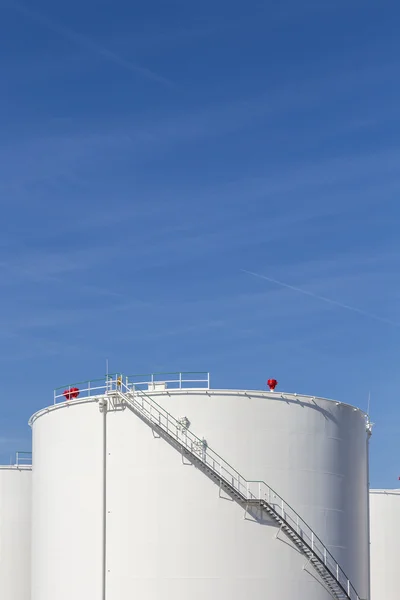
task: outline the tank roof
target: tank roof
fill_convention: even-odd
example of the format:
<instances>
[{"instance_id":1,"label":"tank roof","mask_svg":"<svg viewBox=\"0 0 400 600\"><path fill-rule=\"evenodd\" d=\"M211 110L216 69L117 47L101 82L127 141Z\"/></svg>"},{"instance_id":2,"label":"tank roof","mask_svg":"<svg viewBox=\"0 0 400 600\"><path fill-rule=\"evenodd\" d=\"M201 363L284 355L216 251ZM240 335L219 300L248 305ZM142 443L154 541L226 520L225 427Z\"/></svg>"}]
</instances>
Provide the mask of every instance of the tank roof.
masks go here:
<instances>
[{"instance_id":1,"label":"tank roof","mask_svg":"<svg viewBox=\"0 0 400 600\"><path fill-rule=\"evenodd\" d=\"M273 400L282 400L287 402L304 403L331 402L338 406L342 406L360 413L366 419L368 429L371 433L372 425L366 412L356 406L336 400L321 397L282 391L260 390L216 389L210 387L210 374L206 372L189 373L178 372L176 373L161 373L127 376L118 373L110 374L103 378L80 382L59 387L54 390L53 404L34 413L29 420L30 425L40 416L46 412L66 405L79 404L86 401L95 400L114 391L122 390L126 392L137 391L153 395L168 394L179 394L204 393L208 395L224 394L258 396Z\"/></svg>"}]
</instances>

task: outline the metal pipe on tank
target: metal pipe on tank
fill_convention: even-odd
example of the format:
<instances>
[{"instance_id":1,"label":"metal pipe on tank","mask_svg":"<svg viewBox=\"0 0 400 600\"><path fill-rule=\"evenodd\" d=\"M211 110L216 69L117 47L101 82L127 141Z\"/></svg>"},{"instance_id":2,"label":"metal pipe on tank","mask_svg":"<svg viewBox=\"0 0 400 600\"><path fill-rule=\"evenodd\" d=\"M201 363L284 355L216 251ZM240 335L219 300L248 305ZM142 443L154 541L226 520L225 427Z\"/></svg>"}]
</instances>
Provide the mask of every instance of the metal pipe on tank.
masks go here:
<instances>
[{"instance_id":1,"label":"metal pipe on tank","mask_svg":"<svg viewBox=\"0 0 400 600\"><path fill-rule=\"evenodd\" d=\"M367 428L367 442L366 440L367 450L366 458L367 466L367 505L368 527L368 546L367 567L368 571L367 576L367 600L371 600L371 550L370 523L370 496L369 492L370 488L370 479L369 456L369 446L371 433Z\"/></svg>"},{"instance_id":2,"label":"metal pipe on tank","mask_svg":"<svg viewBox=\"0 0 400 600\"><path fill-rule=\"evenodd\" d=\"M102 473L103 477L102 486L102 587L101 600L106 600L106 584L107 570L106 566L107 550L107 407L107 400L105 399L99 401L99 410L103 415L102 426L103 430L102 435Z\"/></svg>"}]
</instances>

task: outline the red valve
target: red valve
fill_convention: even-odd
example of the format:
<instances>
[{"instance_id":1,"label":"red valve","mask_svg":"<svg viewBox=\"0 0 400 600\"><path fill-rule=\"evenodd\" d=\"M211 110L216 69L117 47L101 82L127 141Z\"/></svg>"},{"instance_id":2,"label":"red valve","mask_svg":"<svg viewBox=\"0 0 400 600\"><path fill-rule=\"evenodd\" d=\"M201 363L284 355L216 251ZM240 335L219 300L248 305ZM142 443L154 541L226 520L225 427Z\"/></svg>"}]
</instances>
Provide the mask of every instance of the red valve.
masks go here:
<instances>
[{"instance_id":1,"label":"red valve","mask_svg":"<svg viewBox=\"0 0 400 600\"><path fill-rule=\"evenodd\" d=\"M67 401L73 399L77 398L79 395L79 389L75 387L72 387L67 390L64 391L63 394Z\"/></svg>"},{"instance_id":2,"label":"red valve","mask_svg":"<svg viewBox=\"0 0 400 600\"><path fill-rule=\"evenodd\" d=\"M268 379L267 384L272 392L273 390L274 392L276 385L277 387L278 381L276 379Z\"/></svg>"}]
</instances>

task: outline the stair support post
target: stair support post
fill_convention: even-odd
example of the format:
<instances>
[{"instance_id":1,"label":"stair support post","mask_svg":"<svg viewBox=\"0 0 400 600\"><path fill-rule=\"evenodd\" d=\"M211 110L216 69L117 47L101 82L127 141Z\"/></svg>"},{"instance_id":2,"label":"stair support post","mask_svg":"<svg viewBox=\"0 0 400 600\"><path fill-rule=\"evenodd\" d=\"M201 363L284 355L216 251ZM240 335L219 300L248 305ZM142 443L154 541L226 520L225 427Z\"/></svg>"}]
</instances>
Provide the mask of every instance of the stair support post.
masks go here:
<instances>
[{"instance_id":1,"label":"stair support post","mask_svg":"<svg viewBox=\"0 0 400 600\"><path fill-rule=\"evenodd\" d=\"M305 570L307 568L311 561L312 557L313 556L309 557L309 558L306 564L304 565L303 565L302 569Z\"/></svg>"},{"instance_id":2,"label":"stair support post","mask_svg":"<svg viewBox=\"0 0 400 600\"><path fill-rule=\"evenodd\" d=\"M283 525L284 524L282 524L279 529L275 535L276 540L277 539L279 535L280 531L281 532Z\"/></svg>"}]
</instances>

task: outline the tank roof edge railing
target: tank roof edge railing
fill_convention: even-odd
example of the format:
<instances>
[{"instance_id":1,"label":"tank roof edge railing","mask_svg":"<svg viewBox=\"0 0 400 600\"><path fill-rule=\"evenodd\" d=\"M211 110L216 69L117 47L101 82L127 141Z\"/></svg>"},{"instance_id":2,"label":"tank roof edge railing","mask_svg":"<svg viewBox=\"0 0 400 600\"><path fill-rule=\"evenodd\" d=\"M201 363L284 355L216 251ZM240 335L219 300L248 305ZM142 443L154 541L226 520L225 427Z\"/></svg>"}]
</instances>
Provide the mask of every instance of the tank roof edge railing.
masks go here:
<instances>
[{"instance_id":1,"label":"tank roof edge railing","mask_svg":"<svg viewBox=\"0 0 400 600\"><path fill-rule=\"evenodd\" d=\"M87 380L71 383L66 384L62 386L60 386L54 389L55 392L60 390L62 389L66 389L70 388L74 386L91 383L102 382L105 384L105 378L96 378L98 379ZM100 387L106 387L104 386L106 385L102 386Z\"/></svg>"},{"instance_id":2,"label":"tank roof edge railing","mask_svg":"<svg viewBox=\"0 0 400 600\"><path fill-rule=\"evenodd\" d=\"M54 389L54 405L61 401L64 402L71 399L66 393L76 389L78 393L76 397L81 396L89 398L92 396L97 396L104 395L107 391L107 382L105 377L101 378L71 383L61 386ZM79 388L75 386L86 386Z\"/></svg>"},{"instance_id":3,"label":"tank roof edge railing","mask_svg":"<svg viewBox=\"0 0 400 600\"><path fill-rule=\"evenodd\" d=\"M30 451L16 451L15 458L15 465L18 466L31 466L32 464L32 452Z\"/></svg>"},{"instance_id":4,"label":"tank roof edge railing","mask_svg":"<svg viewBox=\"0 0 400 600\"><path fill-rule=\"evenodd\" d=\"M186 386L187 383L196 383L201 384L200 388L209 389L210 387L210 373L205 371L196 372L196 371L183 371L179 372L159 372L153 373L128 375L127 379L131 385L135 387L145 385L149 386L159 383L165 383L168 390L168 384L176 384L176 387L171 389L189 388L192 386ZM133 381L138 378L147 378L141 381ZM176 376L173 378L165 378L165 376Z\"/></svg>"},{"instance_id":5,"label":"tank roof edge railing","mask_svg":"<svg viewBox=\"0 0 400 600\"><path fill-rule=\"evenodd\" d=\"M354 600L361 600L349 578L333 556L311 528L283 498L262 480L247 480L233 467L216 452L209 447L206 441L199 438L162 407L148 394L142 390L133 390L123 385L115 391L122 396L130 404L132 400L128 394L142 399L142 406L136 407L147 413L146 419L162 429L190 452L194 456L210 468L242 497L244 501L258 500L267 502L279 516L278 510L282 514L281 518L287 522L289 527L300 532L301 538L309 547L317 558L323 563L330 574L346 592L349 599ZM143 404L143 399L147 400L150 408L146 409ZM153 405L158 413L158 421L152 411ZM258 489L258 496L253 492L255 485ZM171 426L175 427L175 432L169 430ZM162 424L162 417L164 417L166 425ZM191 445L187 444L189 438ZM274 500L270 505L269 500Z\"/></svg>"},{"instance_id":6,"label":"tank roof edge railing","mask_svg":"<svg viewBox=\"0 0 400 600\"><path fill-rule=\"evenodd\" d=\"M199 384L198 388L203 389L210 389L210 373L205 371L197 372L192 371L182 372L156 373L143 374L126 376L122 373L111 373L102 378L71 383L55 388L53 402L56 404L61 401L73 399L79 397L89 397L103 395L111 391L118 385L123 382L126 387L133 389L141 389L137 386L151 386L158 383L166 383L166 390L193 389L197 389L193 384ZM174 377L170 379L156 379L160 376L169 375ZM133 381L133 378L145 377L149 378L141 381ZM71 393L69 397L67 392L72 392L76 387L77 397Z\"/></svg>"}]
</instances>

